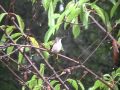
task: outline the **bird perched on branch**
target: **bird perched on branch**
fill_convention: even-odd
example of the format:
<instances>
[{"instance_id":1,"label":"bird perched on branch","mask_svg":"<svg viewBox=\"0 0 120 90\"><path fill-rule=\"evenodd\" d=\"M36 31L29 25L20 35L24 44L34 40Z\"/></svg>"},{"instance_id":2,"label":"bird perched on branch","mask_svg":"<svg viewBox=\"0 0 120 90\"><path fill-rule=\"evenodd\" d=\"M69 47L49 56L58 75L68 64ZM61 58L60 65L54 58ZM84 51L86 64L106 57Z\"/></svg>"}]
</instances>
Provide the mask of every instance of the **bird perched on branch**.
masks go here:
<instances>
[{"instance_id":1,"label":"bird perched on branch","mask_svg":"<svg viewBox=\"0 0 120 90\"><path fill-rule=\"evenodd\" d=\"M58 37L56 37L55 41L51 50L51 52L55 53L59 53L62 49L62 41L61 43L62 38Z\"/></svg>"}]
</instances>

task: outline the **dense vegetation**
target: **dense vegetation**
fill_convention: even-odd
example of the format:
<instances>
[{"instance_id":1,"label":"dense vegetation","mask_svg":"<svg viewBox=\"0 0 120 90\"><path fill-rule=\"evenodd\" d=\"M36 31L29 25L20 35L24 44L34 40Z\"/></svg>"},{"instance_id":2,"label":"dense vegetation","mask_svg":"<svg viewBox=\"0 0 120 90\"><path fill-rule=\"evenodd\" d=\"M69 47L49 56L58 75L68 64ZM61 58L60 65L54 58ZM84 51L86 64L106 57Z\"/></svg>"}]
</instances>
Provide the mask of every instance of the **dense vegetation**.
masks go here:
<instances>
[{"instance_id":1,"label":"dense vegetation","mask_svg":"<svg viewBox=\"0 0 120 90\"><path fill-rule=\"evenodd\" d=\"M0 3L0 90L89 90L119 90L120 82L120 70L119 68L120 64L119 60L120 56L119 52L120 48L120 2L119 0L1 0ZM51 52L51 49L54 44L54 40L57 36L62 38L62 49L59 53L55 53Z\"/></svg>"}]
</instances>

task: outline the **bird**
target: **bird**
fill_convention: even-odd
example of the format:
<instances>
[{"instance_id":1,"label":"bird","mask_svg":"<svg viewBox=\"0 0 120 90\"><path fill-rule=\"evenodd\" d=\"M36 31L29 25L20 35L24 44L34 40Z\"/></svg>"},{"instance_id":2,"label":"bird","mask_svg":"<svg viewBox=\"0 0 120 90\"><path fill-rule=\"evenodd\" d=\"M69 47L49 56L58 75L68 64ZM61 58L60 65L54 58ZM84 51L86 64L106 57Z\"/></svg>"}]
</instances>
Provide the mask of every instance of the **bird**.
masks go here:
<instances>
[{"instance_id":1,"label":"bird","mask_svg":"<svg viewBox=\"0 0 120 90\"><path fill-rule=\"evenodd\" d=\"M51 52L55 53L59 53L61 51L62 47L62 41L61 43L62 38L58 37L57 38L56 36L55 41L52 47Z\"/></svg>"}]
</instances>

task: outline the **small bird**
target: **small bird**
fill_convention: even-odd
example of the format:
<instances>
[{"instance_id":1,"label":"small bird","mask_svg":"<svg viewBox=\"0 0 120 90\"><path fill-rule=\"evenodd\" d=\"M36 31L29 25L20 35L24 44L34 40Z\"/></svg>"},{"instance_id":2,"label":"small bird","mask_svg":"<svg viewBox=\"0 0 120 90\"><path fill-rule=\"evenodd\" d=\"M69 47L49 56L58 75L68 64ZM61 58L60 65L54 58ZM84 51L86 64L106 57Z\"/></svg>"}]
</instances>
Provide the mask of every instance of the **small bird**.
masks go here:
<instances>
[{"instance_id":1,"label":"small bird","mask_svg":"<svg viewBox=\"0 0 120 90\"><path fill-rule=\"evenodd\" d=\"M51 50L51 52L55 53L59 53L61 51L62 47L62 43L61 42L62 38L58 37L56 37L55 41Z\"/></svg>"}]
</instances>

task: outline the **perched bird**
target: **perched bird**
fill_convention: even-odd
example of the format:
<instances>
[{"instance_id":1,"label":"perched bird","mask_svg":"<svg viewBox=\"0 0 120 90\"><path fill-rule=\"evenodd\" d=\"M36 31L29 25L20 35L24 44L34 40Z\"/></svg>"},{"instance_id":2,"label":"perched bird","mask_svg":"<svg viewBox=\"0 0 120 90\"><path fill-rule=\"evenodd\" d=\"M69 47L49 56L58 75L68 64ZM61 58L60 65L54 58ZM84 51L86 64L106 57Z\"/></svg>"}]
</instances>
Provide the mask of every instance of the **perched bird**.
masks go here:
<instances>
[{"instance_id":1,"label":"perched bird","mask_svg":"<svg viewBox=\"0 0 120 90\"><path fill-rule=\"evenodd\" d=\"M59 53L61 51L62 47L62 43L61 42L62 38L58 37L56 37L55 41L51 50L51 52L55 53Z\"/></svg>"}]
</instances>

